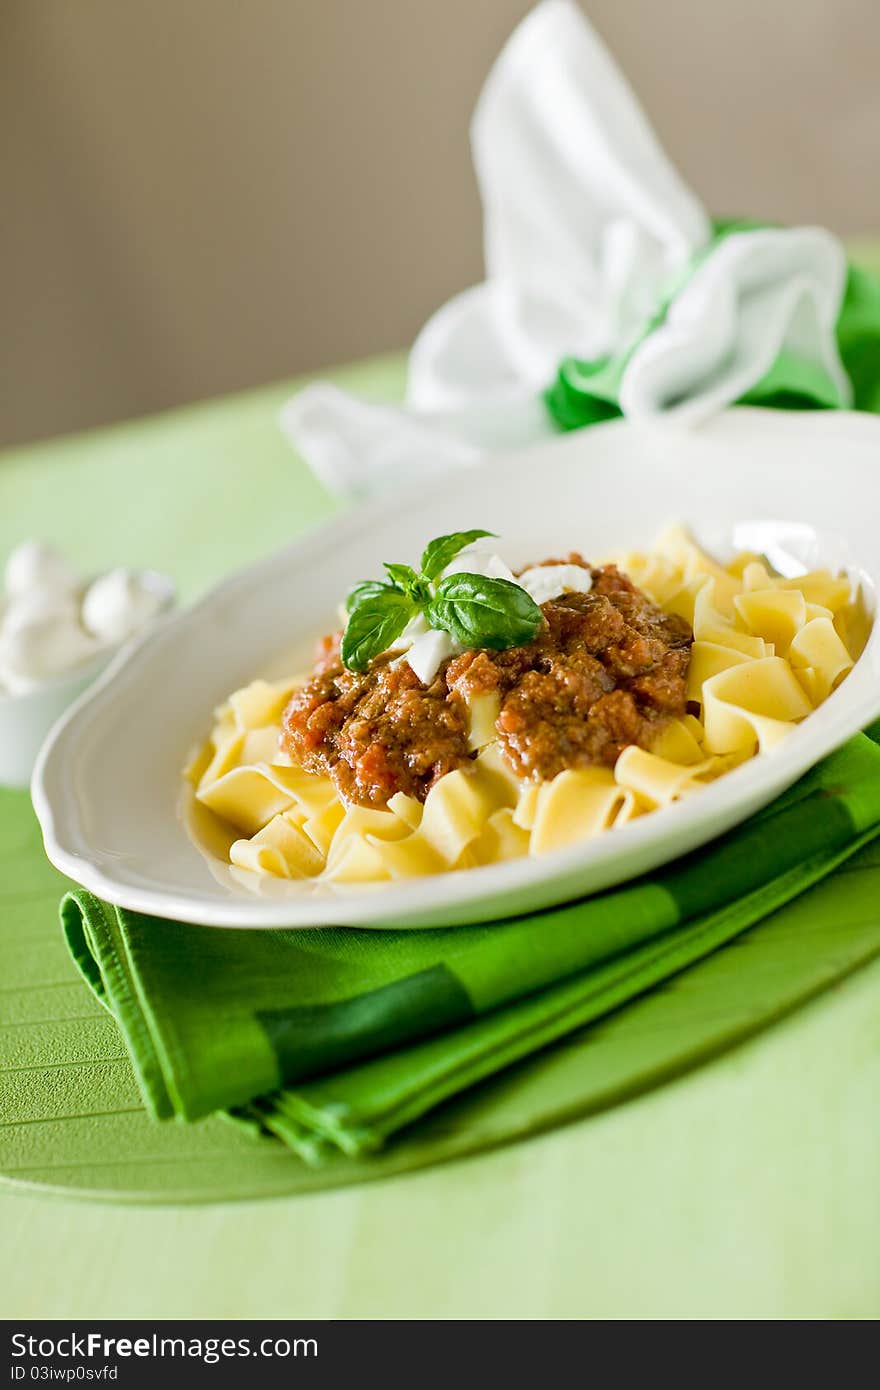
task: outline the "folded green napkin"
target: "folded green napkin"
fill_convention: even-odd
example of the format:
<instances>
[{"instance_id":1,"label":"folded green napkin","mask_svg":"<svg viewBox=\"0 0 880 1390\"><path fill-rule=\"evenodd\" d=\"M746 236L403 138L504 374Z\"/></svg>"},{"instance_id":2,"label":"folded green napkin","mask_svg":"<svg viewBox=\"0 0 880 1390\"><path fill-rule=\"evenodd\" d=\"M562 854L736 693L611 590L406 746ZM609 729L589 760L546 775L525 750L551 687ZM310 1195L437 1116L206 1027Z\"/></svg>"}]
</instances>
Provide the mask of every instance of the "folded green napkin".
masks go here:
<instances>
[{"instance_id":1,"label":"folded green napkin","mask_svg":"<svg viewBox=\"0 0 880 1390\"><path fill-rule=\"evenodd\" d=\"M347 929L280 931L214 930L155 919L109 906L82 889L67 894L60 908L66 940L83 976L121 1027L146 1104L155 1117L193 1120L217 1110L272 1132L308 1161L336 1148L350 1154L370 1151L438 1103L624 1003L722 945L828 873L880 830L880 724L823 761L761 815L704 849L628 886L549 911L481 926L442 930L372 932Z\"/></svg>"},{"instance_id":2,"label":"folded green napkin","mask_svg":"<svg viewBox=\"0 0 880 1390\"><path fill-rule=\"evenodd\" d=\"M716 221L714 241L670 285L660 309L643 325L633 340L620 352L591 361L568 358L560 364L555 381L545 393L545 401L556 424L564 429L574 429L620 416L620 385L626 365L638 345L663 323L677 293L717 243L732 233L768 225L752 219ZM852 408L880 414L880 276L850 263L845 292L835 331L841 359L852 384ZM835 409L844 405L837 384L817 364L786 350L781 352L765 375L740 399L739 404L788 409Z\"/></svg>"}]
</instances>

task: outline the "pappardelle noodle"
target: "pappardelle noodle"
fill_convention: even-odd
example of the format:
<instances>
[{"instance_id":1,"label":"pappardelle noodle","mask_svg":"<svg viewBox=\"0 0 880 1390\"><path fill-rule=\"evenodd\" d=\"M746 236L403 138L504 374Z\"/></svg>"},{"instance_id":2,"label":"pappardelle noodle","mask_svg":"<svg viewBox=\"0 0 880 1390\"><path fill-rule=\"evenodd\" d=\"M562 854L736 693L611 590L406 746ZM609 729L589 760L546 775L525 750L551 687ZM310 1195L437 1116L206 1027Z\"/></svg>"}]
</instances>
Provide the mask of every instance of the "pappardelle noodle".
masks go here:
<instances>
[{"instance_id":1,"label":"pappardelle noodle","mask_svg":"<svg viewBox=\"0 0 880 1390\"><path fill-rule=\"evenodd\" d=\"M724 566L705 553L682 527L671 527L648 552L620 553L612 563L596 568L576 554L513 575L499 558L467 549L488 532L465 532L430 543L420 571L389 564L387 581L366 581L348 596L345 633L325 639L313 672L274 683L258 680L236 692L216 711L214 728L185 771L201 813L216 819L233 873L247 883L257 876L338 883L389 881L540 855L591 839L690 796L743 761L769 752L830 695L851 668L864 643L866 619L848 578L823 569L788 579L775 573L761 555L741 554Z\"/></svg>"}]
</instances>

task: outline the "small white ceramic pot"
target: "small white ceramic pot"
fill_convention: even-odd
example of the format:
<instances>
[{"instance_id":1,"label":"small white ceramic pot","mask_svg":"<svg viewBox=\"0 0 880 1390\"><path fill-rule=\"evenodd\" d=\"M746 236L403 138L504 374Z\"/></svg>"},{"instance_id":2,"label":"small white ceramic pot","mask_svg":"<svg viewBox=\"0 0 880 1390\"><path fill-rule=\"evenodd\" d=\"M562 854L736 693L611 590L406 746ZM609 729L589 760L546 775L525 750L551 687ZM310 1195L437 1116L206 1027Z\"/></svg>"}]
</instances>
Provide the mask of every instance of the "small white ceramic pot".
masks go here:
<instances>
[{"instance_id":1,"label":"small white ceramic pot","mask_svg":"<svg viewBox=\"0 0 880 1390\"><path fill-rule=\"evenodd\" d=\"M0 787L23 788L28 785L38 752L50 729L70 705L103 671L115 653L116 648L104 650L91 661L76 670L26 693L16 694L0 693Z\"/></svg>"},{"instance_id":2,"label":"small white ceramic pot","mask_svg":"<svg viewBox=\"0 0 880 1390\"><path fill-rule=\"evenodd\" d=\"M23 788L28 786L38 753L50 730L67 709L98 677L125 645L135 647L141 638L174 604L174 588L165 576L152 571L144 571L144 576L161 596L162 604L159 616L125 641L104 646L86 663L69 672L26 692L13 694L0 691L0 787Z\"/></svg>"}]
</instances>

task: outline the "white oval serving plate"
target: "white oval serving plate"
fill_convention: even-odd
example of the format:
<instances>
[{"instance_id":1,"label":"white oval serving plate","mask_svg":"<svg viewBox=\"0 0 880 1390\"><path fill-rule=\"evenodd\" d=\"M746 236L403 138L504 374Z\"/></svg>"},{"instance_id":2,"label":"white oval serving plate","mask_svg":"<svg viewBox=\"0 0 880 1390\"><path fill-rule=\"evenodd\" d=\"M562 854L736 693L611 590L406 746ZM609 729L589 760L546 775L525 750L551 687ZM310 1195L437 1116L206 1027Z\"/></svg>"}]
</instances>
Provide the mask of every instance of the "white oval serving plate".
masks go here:
<instances>
[{"instance_id":1,"label":"white oval serving plate","mask_svg":"<svg viewBox=\"0 0 880 1390\"><path fill-rule=\"evenodd\" d=\"M101 897L129 909L205 925L250 928L331 925L414 927L459 925L537 909L620 883L694 849L756 812L822 757L880 714L880 623L856 666L836 693L773 751L730 772L700 793L597 839L550 855L429 878L361 887L272 882L266 891L248 892L193 844L181 821L181 771L190 750L209 730L212 710L230 691L254 678L302 668L316 636L332 627L338 602L354 582L380 573L383 560L414 561L430 536L478 525L501 533L500 549L513 565L576 548L590 556L647 544L668 521L683 520L710 549L756 548L783 564L848 566L872 605L880 571L880 419L848 413L793 413L737 408L695 433L618 421L588 429L351 511L281 552L224 582L191 608L170 618L107 671L56 726L38 762L31 787L49 858L60 870Z\"/></svg>"}]
</instances>

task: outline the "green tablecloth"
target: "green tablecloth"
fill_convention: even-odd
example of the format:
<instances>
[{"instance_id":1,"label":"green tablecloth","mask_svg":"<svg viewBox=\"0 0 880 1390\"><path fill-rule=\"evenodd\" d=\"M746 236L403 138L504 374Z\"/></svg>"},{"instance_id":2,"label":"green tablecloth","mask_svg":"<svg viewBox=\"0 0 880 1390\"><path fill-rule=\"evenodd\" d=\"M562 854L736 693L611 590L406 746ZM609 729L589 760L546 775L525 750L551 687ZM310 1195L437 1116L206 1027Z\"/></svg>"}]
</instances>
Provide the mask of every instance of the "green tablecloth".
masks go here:
<instances>
[{"instance_id":1,"label":"green tablecloth","mask_svg":"<svg viewBox=\"0 0 880 1390\"><path fill-rule=\"evenodd\" d=\"M880 965L875 963L760 1037L702 1070L615 1111L500 1152L413 1176L334 1193L205 1209L129 1209L0 1192L5 1251L4 1316L204 1316L871 1317L880 1312L880 1032ZM58 540L87 570L120 561L151 564L173 572L186 599L232 568L271 550L331 511L332 504L278 437L274 418L290 384L88 436L22 449L0 460L0 553L25 533ZM333 375L344 384L383 396L400 391L402 361L391 357ZM250 509L206 484L233 477L240 466L248 471ZM167 514L179 478L190 544L185 549ZM235 527L222 525L225 506L235 507Z\"/></svg>"}]
</instances>

